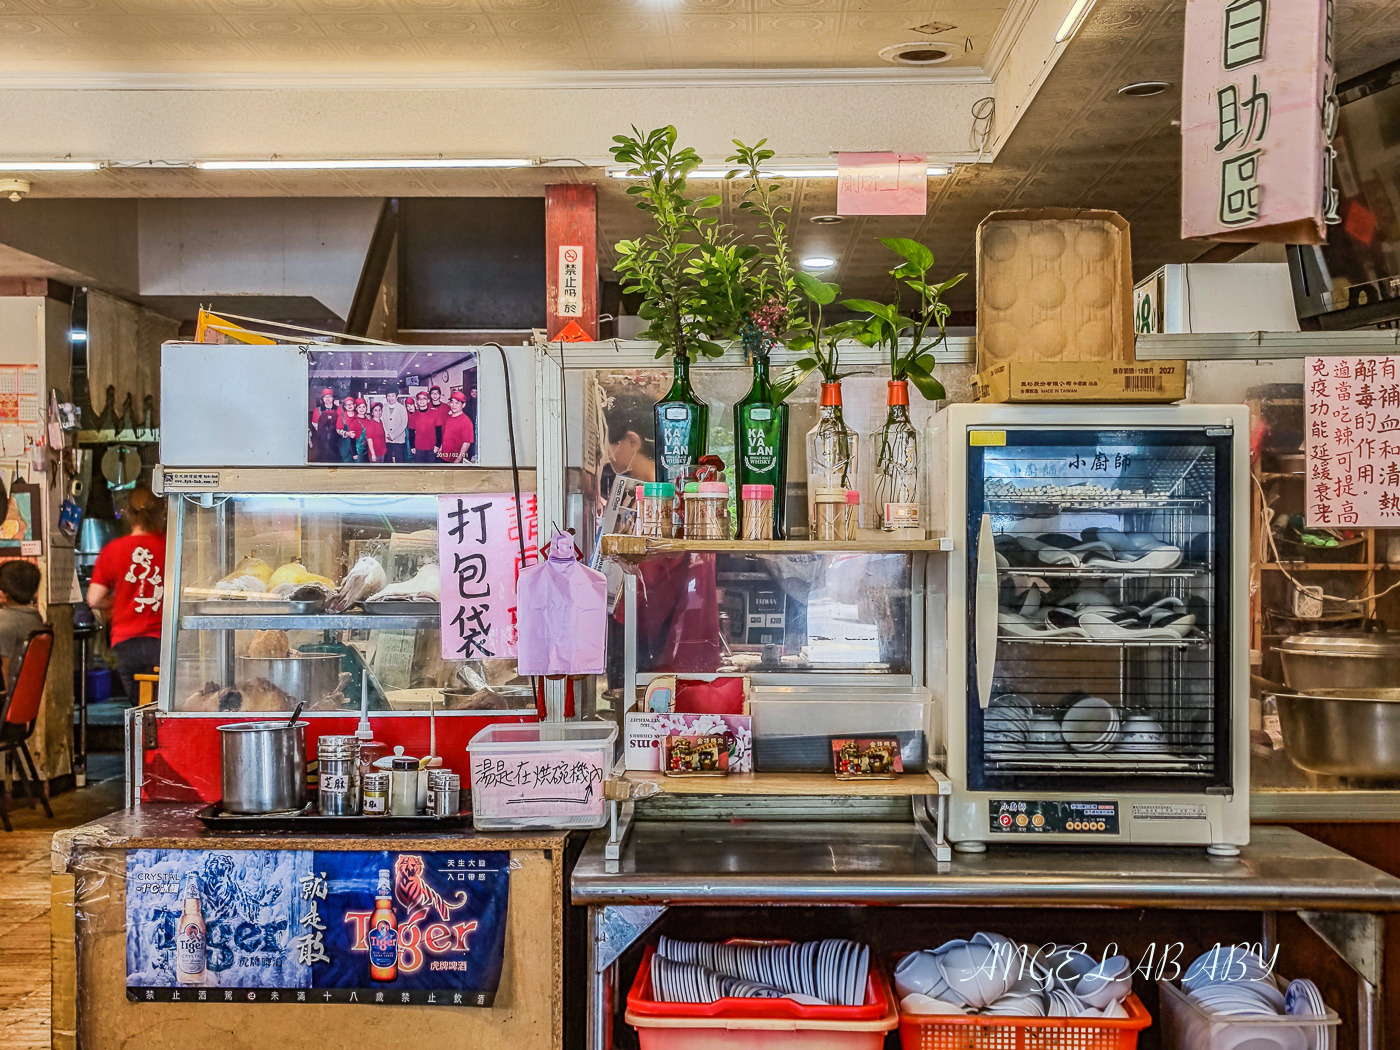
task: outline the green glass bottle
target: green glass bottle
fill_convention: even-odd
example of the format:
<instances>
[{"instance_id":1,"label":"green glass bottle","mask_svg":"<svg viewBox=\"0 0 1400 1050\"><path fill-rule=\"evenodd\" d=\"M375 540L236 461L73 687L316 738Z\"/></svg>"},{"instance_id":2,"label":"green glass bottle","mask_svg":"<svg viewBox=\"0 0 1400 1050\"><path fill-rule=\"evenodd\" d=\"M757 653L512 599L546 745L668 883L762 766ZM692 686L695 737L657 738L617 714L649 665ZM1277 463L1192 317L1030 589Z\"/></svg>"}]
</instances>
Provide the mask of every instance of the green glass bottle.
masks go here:
<instances>
[{"instance_id":1,"label":"green glass bottle","mask_svg":"<svg viewBox=\"0 0 1400 1050\"><path fill-rule=\"evenodd\" d=\"M654 419L657 455L657 481L676 483L678 490L685 477L687 467L697 463L706 452L708 429L708 405L698 397L690 385L688 357L677 354L673 358L673 383L669 390L654 406Z\"/></svg>"},{"instance_id":2,"label":"green glass bottle","mask_svg":"<svg viewBox=\"0 0 1400 1050\"><path fill-rule=\"evenodd\" d=\"M746 485L757 484L772 485L774 490L774 538L786 538L785 508L788 434L788 405L774 401L769 372L769 358L764 352L753 355L754 380L749 392L734 405L736 457L735 472L736 492ZM738 500L738 535L743 536L743 500Z\"/></svg>"}]
</instances>

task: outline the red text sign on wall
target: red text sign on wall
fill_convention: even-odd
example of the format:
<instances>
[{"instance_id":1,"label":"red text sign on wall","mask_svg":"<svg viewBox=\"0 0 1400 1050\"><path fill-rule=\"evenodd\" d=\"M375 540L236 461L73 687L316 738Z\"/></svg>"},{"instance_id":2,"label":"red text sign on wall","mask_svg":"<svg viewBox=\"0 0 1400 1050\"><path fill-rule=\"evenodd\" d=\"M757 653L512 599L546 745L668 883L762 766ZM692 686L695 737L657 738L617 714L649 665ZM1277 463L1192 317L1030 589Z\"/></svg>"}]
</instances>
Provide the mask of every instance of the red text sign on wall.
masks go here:
<instances>
[{"instance_id":1,"label":"red text sign on wall","mask_svg":"<svg viewBox=\"0 0 1400 1050\"><path fill-rule=\"evenodd\" d=\"M1189 0L1187 7L1182 109L1183 174L1182 237L1315 244L1325 242L1325 222L1335 220L1335 197L1331 192L1331 138L1336 119L1335 86L1331 46L1332 0L1290 0L1285 4L1263 0Z\"/></svg>"},{"instance_id":2,"label":"red text sign on wall","mask_svg":"<svg viewBox=\"0 0 1400 1050\"><path fill-rule=\"evenodd\" d=\"M925 154L901 153L844 153L838 153L837 213L843 215L925 215L927 210L927 158Z\"/></svg>"},{"instance_id":3,"label":"red text sign on wall","mask_svg":"<svg viewBox=\"0 0 1400 1050\"><path fill-rule=\"evenodd\" d=\"M1306 412L1307 526L1337 528L1400 527L1400 357L1309 357L1305 363Z\"/></svg>"}]
</instances>

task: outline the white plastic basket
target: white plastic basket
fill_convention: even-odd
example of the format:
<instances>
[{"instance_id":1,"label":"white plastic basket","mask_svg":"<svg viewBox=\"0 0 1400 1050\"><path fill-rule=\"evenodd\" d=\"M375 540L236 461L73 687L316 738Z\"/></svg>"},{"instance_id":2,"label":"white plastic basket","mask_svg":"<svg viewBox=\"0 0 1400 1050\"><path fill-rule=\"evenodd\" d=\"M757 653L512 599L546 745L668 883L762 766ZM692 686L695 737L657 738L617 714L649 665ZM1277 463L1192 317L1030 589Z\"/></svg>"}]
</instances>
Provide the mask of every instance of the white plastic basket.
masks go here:
<instances>
[{"instance_id":1,"label":"white plastic basket","mask_svg":"<svg viewBox=\"0 0 1400 1050\"><path fill-rule=\"evenodd\" d=\"M1207 1010L1170 982L1158 981L1164 1050L1331 1050L1335 1045L1335 1029L1340 1023L1340 1017L1329 1007L1321 1018L1293 1015L1265 1016L1227 1016ZM1289 983L1274 977L1274 983L1283 992Z\"/></svg>"},{"instance_id":2,"label":"white plastic basket","mask_svg":"<svg viewBox=\"0 0 1400 1050\"><path fill-rule=\"evenodd\" d=\"M474 827L485 830L598 828L606 822L604 783L613 765L618 731L616 724L596 722L568 723L493 724L479 731L469 745Z\"/></svg>"}]
</instances>

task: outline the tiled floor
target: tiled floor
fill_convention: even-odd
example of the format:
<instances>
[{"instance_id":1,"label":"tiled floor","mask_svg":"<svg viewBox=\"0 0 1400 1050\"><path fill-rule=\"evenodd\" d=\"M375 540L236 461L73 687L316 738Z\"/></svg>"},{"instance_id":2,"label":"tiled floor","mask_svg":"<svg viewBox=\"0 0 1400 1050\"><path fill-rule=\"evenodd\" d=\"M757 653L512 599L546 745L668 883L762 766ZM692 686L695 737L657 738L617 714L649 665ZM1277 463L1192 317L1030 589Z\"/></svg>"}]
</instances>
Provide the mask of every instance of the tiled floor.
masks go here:
<instances>
[{"instance_id":1,"label":"tiled floor","mask_svg":"<svg viewBox=\"0 0 1400 1050\"><path fill-rule=\"evenodd\" d=\"M89 764L89 786L62 794L53 800L54 820L47 819L41 809L25 810L22 798L13 801L13 833L0 832L0 1048L7 1050L46 1050L50 1045L50 951L49 947L50 843L55 830L87 822L120 807L122 801L121 756L93 755Z\"/></svg>"}]
</instances>

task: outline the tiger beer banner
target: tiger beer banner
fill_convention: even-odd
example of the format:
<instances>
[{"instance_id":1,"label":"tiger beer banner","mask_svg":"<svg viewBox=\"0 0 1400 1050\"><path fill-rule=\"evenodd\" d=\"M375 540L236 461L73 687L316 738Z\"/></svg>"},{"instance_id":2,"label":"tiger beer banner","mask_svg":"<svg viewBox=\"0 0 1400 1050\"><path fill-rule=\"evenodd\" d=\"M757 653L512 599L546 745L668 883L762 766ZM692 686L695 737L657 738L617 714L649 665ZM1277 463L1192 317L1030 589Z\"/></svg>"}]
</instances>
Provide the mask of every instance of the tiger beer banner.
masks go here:
<instances>
[{"instance_id":1,"label":"tiger beer banner","mask_svg":"<svg viewBox=\"0 0 1400 1050\"><path fill-rule=\"evenodd\" d=\"M509 853L498 851L440 852L331 852L296 850L134 850L127 853L126 890L127 999L138 1002L341 1003L491 1007L502 971L509 890Z\"/></svg>"}]
</instances>

